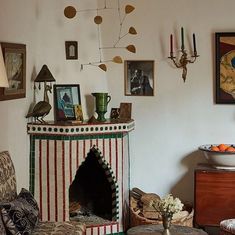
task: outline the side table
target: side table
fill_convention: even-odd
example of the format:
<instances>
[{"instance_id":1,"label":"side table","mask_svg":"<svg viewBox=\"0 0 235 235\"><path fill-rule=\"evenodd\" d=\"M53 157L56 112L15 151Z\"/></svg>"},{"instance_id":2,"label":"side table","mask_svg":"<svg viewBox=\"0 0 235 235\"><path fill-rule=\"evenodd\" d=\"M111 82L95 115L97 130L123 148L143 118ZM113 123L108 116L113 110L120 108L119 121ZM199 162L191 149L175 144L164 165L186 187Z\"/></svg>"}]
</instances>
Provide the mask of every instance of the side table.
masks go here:
<instances>
[{"instance_id":1,"label":"side table","mask_svg":"<svg viewBox=\"0 0 235 235\"><path fill-rule=\"evenodd\" d=\"M127 235L162 235L164 234L163 231L164 230L162 224L158 224L160 225L142 225L131 228L127 231ZM200 229L193 228L185 226L175 225L171 225L170 232L171 235L208 235L206 232Z\"/></svg>"}]
</instances>

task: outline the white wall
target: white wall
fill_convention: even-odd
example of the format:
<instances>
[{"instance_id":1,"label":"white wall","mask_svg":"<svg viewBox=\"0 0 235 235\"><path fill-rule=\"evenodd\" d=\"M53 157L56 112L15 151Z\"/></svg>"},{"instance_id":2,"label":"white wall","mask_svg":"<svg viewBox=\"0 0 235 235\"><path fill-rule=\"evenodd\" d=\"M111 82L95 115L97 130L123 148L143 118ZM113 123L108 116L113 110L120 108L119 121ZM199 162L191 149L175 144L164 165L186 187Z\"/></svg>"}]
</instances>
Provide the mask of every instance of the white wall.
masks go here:
<instances>
[{"instance_id":1,"label":"white wall","mask_svg":"<svg viewBox=\"0 0 235 235\"><path fill-rule=\"evenodd\" d=\"M47 64L55 78L57 83L79 83L81 87L82 102L85 118L89 117L93 112L93 106L89 106L90 94L95 91L107 91L111 94L112 98L109 108L119 106L120 102L132 102L133 110L133 117L136 122L136 129L131 134L130 142L131 160L131 187L138 187L147 192L156 192L162 196L171 191L175 195L187 200L193 200L193 170L197 162L204 160L202 154L197 151L199 145L209 143L235 143L234 127L235 129L235 113L233 105L215 105L213 100L214 94L214 78L215 74L214 59L214 32L234 31L233 14L235 2L231 0L224 1L214 0L203 1L185 0L172 1L168 0L140 0L120 1L136 6L135 11L126 18L125 27L134 26L138 32L137 36L125 37L122 42L124 46L131 42L136 45L137 51L135 55L119 49L118 53L125 59L142 60L155 60L155 97L130 97L124 96L124 65L109 64L107 74L94 67L86 67L80 72L80 64L99 59L99 54L97 50L97 29L93 22L93 13L79 13L73 20L66 19L63 15L64 6L73 5L80 9L96 8L96 0L85 0L81 1L71 0L0 0L0 41L19 43L27 44L27 94L25 99L6 101L0 101L1 120L0 125L0 150L9 150L15 163L19 188L28 187L29 175L29 137L26 132L27 121L24 117L33 98L32 80L39 71L43 64ZM188 40L194 31L197 37L197 46L200 57L194 64L188 66L188 75L185 84L181 77L181 70L174 68L168 58L169 52L169 36L172 32L177 38L176 45L179 49L179 35L181 26L185 27L186 45L188 49ZM104 44L112 42L117 23L110 14L106 14L102 30L102 40ZM79 61L70 61L65 59L64 41L77 39L79 46ZM105 52L105 58L112 56L114 52ZM40 101L42 90L36 94ZM46 119L53 119L53 111ZM52 94L49 100L53 103ZM107 3L115 4L114 0ZM99 0L98 5L103 1Z\"/></svg>"}]
</instances>

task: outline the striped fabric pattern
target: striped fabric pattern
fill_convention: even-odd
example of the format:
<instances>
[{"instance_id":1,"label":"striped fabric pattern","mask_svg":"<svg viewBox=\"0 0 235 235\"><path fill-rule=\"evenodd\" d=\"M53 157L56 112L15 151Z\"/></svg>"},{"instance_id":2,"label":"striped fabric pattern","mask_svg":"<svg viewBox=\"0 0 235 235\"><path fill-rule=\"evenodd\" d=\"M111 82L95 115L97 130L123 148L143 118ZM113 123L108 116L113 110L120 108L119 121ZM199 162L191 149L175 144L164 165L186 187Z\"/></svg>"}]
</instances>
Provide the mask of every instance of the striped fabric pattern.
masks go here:
<instances>
[{"instance_id":1,"label":"striped fabric pattern","mask_svg":"<svg viewBox=\"0 0 235 235\"><path fill-rule=\"evenodd\" d=\"M113 190L113 221L119 222L115 224L100 226L100 229L96 228L87 228L87 231L95 230L99 231L91 234L109 234L112 229L114 233L123 231L127 226L126 222L128 215L127 210L122 210L129 205L129 146L128 148L129 138L128 133L108 135L102 135L73 136L73 138L61 138L60 136L38 135L31 135L31 142L30 167L30 189L34 194L34 196L38 203L40 209L42 221L69 221L69 187L73 180L79 167L85 159L91 148L95 145L99 150L100 157L99 159L100 163L105 169L108 178L111 182ZM105 227L108 231L103 233Z\"/></svg>"}]
</instances>

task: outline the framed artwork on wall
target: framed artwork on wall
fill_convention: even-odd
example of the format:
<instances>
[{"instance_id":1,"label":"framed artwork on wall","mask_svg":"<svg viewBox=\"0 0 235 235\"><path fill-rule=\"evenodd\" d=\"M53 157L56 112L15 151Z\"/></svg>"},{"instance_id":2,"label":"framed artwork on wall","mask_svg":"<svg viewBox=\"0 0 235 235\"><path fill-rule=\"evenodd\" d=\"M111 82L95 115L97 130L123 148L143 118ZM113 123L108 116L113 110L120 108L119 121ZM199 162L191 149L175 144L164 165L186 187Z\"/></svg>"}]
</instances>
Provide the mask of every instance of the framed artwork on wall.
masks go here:
<instances>
[{"instance_id":1,"label":"framed artwork on wall","mask_svg":"<svg viewBox=\"0 0 235 235\"><path fill-rule=\"evenodd\" d=\"M124 63L124 71L125 95L128 96L154 96L154 61L152 60L126 60Z\"/></svg>"},{"instance_id":2,"label":"framed artwork on wall","mask_svg":"<svg viewBox=\"0 0 235 235\"><path fill-rule=\"evenodd\" d=\"M8 43L1 43L2 50L6 69L8 81L9 83L9 88L0 88L0 100L8 100L13 99L24 98L26 95L26 45L22 44Z\"/></svg>"},{"instance_id":3,"label":"framed artwork on wall","mask_svg":"<svg viewBox=\"0 0 235 235\"><path fill-rule=\"evenodd\" d=\"M219 33L215 33L216 49L216 83L215 81L216 89L216 103L219 104L235 104L235 32L217 32Z\"/></svg>"},{"instance_id":4,"label":"framed artwork on wall","mask_svg":"<svg viewBox=\"0 0 235 235\"><path fill-rule=\"evenodd\" d=\"M80 88L79 84L70 85L64 84L57 84L53 86L54 94L54 102L55 120L58 121L65 121L72 120L83 121L83 116L81 104L80 92Z\"/></svg>"},{"instance_id":5,"label":"framed artwork on wall","mask_svg":"<svg viewBox=\"0 0 235 235\"><path fill-rule=\"evenodd\" d=\"M69 60L77 60L78 58L78 48L77 41L66 41L65 44L66 59Z\"/></svg>"}]
</instances>

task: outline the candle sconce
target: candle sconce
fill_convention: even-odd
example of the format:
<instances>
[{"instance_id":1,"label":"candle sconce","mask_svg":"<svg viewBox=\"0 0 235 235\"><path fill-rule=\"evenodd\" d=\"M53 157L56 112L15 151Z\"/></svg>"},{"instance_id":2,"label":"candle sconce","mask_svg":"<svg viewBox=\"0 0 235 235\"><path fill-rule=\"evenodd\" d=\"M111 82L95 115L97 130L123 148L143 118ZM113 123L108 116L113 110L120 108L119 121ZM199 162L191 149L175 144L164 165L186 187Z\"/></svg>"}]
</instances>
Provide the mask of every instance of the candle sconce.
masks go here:
<instances>
[{"instance_id":1,"label":"candle sconce","mask_svg":"<svg viewBox=\"0 0 235 235\"><path fill-rule=\"evenodd\" d=\"M172 60L174 64L177 68L181 68L183 69L182 73L182 77L185 83L186 80L187 74L187 65L190 63L194 63L199 56L197 53L196 47L196 43L195 34L193 34L193 54L191 57L191 59L188 58L188 55L185 49L184 42L184 31L182 26L181 31L181 51L180 49L181 55L178 61L174 55L173 48L173 36L171 33L170 38L170 55L168 58Z\"/></svg>"}]
</instances>

